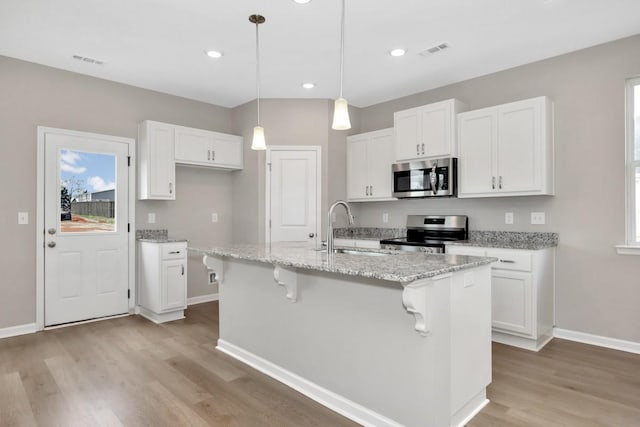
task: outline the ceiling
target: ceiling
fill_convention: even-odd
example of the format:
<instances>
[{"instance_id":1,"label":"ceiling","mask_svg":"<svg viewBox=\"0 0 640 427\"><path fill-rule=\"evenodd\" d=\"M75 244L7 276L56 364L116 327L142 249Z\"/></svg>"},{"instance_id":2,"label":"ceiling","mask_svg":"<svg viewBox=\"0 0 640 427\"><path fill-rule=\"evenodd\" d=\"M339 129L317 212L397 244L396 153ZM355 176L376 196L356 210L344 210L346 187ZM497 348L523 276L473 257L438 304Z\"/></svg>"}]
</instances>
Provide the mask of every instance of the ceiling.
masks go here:
<instances>
[{"instance_id":1,"label":"ceiling","mask_svg":"<svg viewBox=\"0 0 640 427\"><path fill-rule=\"evenodd\" d=\"M340 0L313 0L304 6L289 0L1 0L0 5L0 54L79 73L232 108L255 98L255 26L247 20L255 12L266 16L266 23L260 26L262 98L336 98L339 92L340 30ZM632 35L640 33L640 0L346 0L344 96L354 105L362 107ZM448 43L449 49L424 56L418 53L442 43ZM391 57L387 52L394 47L408 48L404 57ZM204 52L210 49L221 50L225 55L219 59L208 58ZM74 59L73 54L105 61L102 65ZM306 80L318 85L310 91L300 86Z\"/></svg>"}]
</instances>

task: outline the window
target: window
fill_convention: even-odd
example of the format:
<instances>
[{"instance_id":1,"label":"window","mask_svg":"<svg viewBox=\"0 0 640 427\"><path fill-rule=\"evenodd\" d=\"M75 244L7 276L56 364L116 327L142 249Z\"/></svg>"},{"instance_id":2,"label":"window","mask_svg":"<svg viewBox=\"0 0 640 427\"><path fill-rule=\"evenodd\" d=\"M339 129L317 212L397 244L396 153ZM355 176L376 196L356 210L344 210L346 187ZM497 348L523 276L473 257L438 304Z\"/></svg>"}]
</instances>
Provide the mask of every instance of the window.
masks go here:
<instances>
[{"instance_id":1,"label":"window","mask_svg":"<svg viewBox=\"0 0 640 427\"><path fill-rule=\"evenodd\" d=\"M626 114L627 138L626 162L627 192L627 245L640 245L640 78L636 78L628 81L626 94L627 102Z\"/></svg>"}]
</instances>

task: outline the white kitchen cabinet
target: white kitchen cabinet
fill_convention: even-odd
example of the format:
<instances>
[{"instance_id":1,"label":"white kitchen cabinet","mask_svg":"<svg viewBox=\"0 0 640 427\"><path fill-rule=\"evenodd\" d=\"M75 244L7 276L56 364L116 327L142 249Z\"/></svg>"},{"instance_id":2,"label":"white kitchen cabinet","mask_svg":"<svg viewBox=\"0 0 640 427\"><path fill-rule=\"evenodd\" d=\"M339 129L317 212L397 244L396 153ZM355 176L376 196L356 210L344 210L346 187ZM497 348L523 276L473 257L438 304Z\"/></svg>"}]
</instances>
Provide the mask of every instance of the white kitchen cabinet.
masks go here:
<instances>
[{"instance_id":1,"label":"white kitchen cabinet","mask_svg":"<svg viewBox=\"0 0 640 427\"><path fill-rule=\"evenodd\" d=\"M174 151L174 125L151 121L144 121L139 125L138 152L138 199L143 200L151 199L164 200L175 200L175 174Z\"/></svg>"},{"instance_id":2,"label":"white kitchen cabinet","mask_svg":"<svg viewBox=\"0 0 640 427\"><path fill-rule=\"evenodd\" d=\"M184 310L187 305L187 242L179 242L161 243L140 241L138 245L138 289L140 314L156 323L161 323L184 318Z\"/></svg>"},{"instance_id":3,"label":"white kitchen cabinet","mask_svg":"<svg viewBox=\"0 0 640 427\"><path fill-rule=\"evenodd\" d=\"M554 153L552 129L552 105L547 97L539 97L502 105L462 113L458 115L459 186L458 197L489 197L535 195L554 195Z\"/></svg>"},{"instance_id":4,"label":"white kitchen cabinet","mask_svg":"<svg viewBox=\"0 0 640 427\"><path fill-rule=\"evenodd\" d=\"M543 347L553 336L554 316L554 274L555 248L532 250L489 248L452 245L447 247L447 254L496 257L498 261L492 265L492 339L497 342L537 351Z\"/></svg>"},{"instance_id":5,"label":"white kitchen cabinet","mask_svg":"<svg viewBox=\"0 0 640 427\"><path fill-rule=\"evenodd\" d=\"M393 129L385 129L347 137L347 201L369 201L392 200L392 174L391 170L394 150Z\"/></svg>"},{"instance_id":6,"label":"white kitchen cabinet","mask_svg":"<svg viewBox=\"0 0 640 427\"><path fill-rule=\"evenodd\" d=\"M465 110L466 106L455 98L435 103L400 111L394 113L394 126L396 150L395 161L407 161L417 159L457 156L456 141L456 118L458 113Z\"/></svg>"},{"instance_id":7,"label":"white kitchen cabinet","mask_svg":"<svg viewBox=\"0 0 640 427\"><path fill-rule=\"evenodd\" d=\"M243 165L242 162L243 138L239 136L231 135L210 131L179 126L175 126L175 163L182 164L227 169L242 169Z\"/></svg>"}]
</instances>

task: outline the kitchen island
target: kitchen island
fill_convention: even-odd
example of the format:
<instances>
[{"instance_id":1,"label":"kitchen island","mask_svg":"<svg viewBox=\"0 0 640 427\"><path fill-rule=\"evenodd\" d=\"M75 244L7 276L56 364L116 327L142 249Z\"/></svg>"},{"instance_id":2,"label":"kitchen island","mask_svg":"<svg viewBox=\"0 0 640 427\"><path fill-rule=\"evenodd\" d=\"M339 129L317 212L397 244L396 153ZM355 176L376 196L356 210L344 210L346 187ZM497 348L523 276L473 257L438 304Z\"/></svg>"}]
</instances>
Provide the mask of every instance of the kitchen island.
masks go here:
<instances>
[{"instance_id":1,"label":"kitchen island","mask_svg":"<svg viewBox=\"0 0 640 427\"><path fill-rule=\"evenodd\" d=\"M491 382L491 315L490 268L493 258L392 252L359 252L328 254L297 244L275 244L192 249L202 253L205 265L216 274L220 288L220 333L217 348L299 391L326 406L364 425L387 426L440 426L463 425L487 404L486 387Z\"/></svg>"}]
</instances>

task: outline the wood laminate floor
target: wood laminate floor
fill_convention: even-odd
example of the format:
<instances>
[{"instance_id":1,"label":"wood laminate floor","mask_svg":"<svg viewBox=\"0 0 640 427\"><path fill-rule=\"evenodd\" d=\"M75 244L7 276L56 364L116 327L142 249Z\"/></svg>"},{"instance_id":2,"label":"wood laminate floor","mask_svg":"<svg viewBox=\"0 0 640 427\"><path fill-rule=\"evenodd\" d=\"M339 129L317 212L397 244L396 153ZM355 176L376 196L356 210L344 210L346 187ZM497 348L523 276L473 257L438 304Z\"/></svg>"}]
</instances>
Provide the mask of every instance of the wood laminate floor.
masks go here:
<instances>
[{"instance_id":1,"label":"wood laminate floor","mask_svg":"<svg viewBox=\"0 0 640 427\"><path fill-rule=\"evenodd\" d=\"M0 426L325 426L352 426L356 424L270 378L215 350L218 333L218 303L207 303L189 307L185 320L156 325L138 316L132 316L79 325L0 340ZM554 340L538 354L498 344L493 347L493 381L488 392L491 403L468 425L473 426L640 426L640 356L561 340Z\"/></svg>"}]
</instances>

